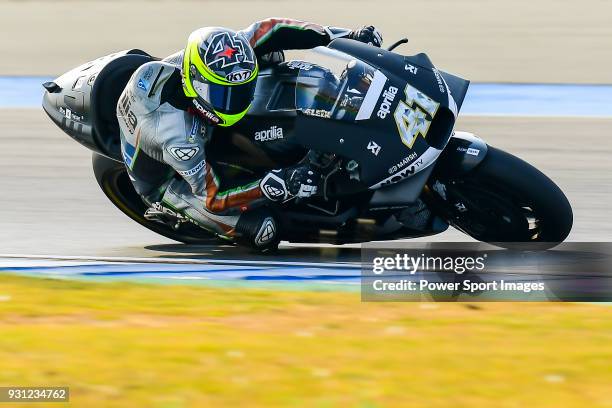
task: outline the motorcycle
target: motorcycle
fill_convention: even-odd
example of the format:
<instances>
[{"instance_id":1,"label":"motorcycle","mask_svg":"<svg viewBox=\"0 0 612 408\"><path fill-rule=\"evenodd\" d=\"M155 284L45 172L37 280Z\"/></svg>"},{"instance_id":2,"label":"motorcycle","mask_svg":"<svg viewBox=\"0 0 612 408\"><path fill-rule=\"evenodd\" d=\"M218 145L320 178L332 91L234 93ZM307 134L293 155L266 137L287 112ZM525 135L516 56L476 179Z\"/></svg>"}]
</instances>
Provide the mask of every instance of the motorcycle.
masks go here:
<instances>
[{"instance_id":1,"label":"motorcycle","mask_svg":"<svg viewBox=\"0 0 612 408\"><path fill-rule=\"evenodd\" d=\"M563 241L571 230L573 219L571 206L560 188L540 171L517 157L489 145L474 134L453 130L470 81L437 69L425 53L405 57L392 51L407 39L403 39L386 50L346 39L336 39L327 46L308 51L305 59L288 61L261 69L253 102L247 115L237 126L215 130L213 140L207 147L207 157L215 159L212 165L223 180L253 179L272 169L307 160L320 169L324 179L321 196L305 200L289 200L274 210L281 221L281 239L292 242L322 242L336 244L421 237L441 233L451 226L478 240L504 247L516 243L534 242L549 248ZM129 180L120 152L119 128L115 112L118 99L133 72L141 65L157 59L141 50L133 49L112 54L87 63L44 85L43 109L64 132L93 152L93 171L101 189L112 203L134 221L170 239L191 244L211 243L218 239L209 232L189 222L167 225L144 218L146 207Z\"/></svg>"}]
</instances>

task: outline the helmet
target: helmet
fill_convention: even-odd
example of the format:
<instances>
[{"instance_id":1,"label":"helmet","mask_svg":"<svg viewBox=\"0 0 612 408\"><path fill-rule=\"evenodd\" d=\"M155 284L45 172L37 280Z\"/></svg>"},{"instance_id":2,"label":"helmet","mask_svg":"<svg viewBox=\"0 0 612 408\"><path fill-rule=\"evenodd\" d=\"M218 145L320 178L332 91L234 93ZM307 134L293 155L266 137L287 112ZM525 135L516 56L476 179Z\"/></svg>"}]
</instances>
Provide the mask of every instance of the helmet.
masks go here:
<instances>
[{"instance_id":1,"label":"helmet","mask_svg":"<svg viewBox=\"0 0 612 408\"><path fill-rule=\"evenodd\" d=\"M253 98L258 70L257 62L254 51L244 35L225 28L209 27L194 31L189 37L187 46L184 50L182 72L184 92L186 96L193 98L195 107L214 123L220 126L230 126L237 122L245 115L249 108Z\"/></svg>"}]
</instances>

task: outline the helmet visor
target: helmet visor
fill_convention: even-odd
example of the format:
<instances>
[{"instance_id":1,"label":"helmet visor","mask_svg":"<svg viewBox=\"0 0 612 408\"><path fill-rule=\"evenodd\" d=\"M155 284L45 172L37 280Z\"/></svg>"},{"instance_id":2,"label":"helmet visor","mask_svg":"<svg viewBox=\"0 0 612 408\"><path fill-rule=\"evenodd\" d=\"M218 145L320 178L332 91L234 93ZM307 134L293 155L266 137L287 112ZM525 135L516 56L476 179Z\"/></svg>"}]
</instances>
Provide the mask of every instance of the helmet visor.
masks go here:
<instances>
[{"instance_id":1,"label":"helmet visor","mask_svg":"<svg viewBox=\"0 0 612 408\"><path fill-rule=\"evenodd\" d=\"M244 112L248 107L252 101L255 89L256 81L252 81L238 85L225 85L208 82L204 82L193 80L193 86L199 97L217 112L232 115Z\"/></svg>"}]
</instances>

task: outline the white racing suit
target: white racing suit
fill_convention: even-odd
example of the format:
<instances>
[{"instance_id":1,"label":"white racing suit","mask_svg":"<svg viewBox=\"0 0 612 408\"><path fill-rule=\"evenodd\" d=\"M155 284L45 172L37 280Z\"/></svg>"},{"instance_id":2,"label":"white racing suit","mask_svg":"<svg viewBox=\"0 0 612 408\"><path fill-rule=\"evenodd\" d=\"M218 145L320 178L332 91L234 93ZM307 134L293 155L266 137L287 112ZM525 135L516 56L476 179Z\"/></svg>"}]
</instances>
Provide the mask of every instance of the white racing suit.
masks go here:
<instances>
[{"instance_id":1,"label":"white racing suit","mask_svg":"<svg viewBox=\"0 0 612 408\"><path fill-rule=\"evenodd\" d=\"M146 63L133 74L119 99L117 112L121 133L122 155L130 177L137 191L149 205L159 201L165 206L220 236L230 238L234 236L239 216L259 200L266 200L261 191L258 179L244 186L221 192L221 183L205 156L205 148L214 128L190 108L190 102L175 96L177 92L182 92L180 69L184 52L180 51L164 60ZM350 30L327 27L295 20L271 18L254 24L243 31L259 58L287 49L304 49L327 44L333 39L350 35Z\"/></svg>"}]
</instances>

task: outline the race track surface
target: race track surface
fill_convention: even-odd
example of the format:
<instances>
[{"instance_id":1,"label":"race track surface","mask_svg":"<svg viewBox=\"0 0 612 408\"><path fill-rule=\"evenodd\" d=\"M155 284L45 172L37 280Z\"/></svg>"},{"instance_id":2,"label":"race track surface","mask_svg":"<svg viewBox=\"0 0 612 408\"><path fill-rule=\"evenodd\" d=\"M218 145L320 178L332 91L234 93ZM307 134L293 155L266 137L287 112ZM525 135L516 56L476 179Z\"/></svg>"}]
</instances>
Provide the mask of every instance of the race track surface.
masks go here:
<instances>
[{"instance_id":1,"label":"race track surface","mask_svg":"<svg viewBox=\"0 0 612 408\"><path fill-rule=\"evenodd\" d=\"M255 259L251 253L231 246L199 247L180 245L145 229L131 221L112 205L99 189L92 174L90 152L74 142L51 123L42 111L35 109L2 109L0 113L0 134L3 140L0 155L1 188L4 194L0 219L0 254L28 254L97 257L116 257L224 259ZM612 119L571 118L467 117L462 119L457 129L473 131L491 144L514 153L537 167L558 183L572 203L575 219L569 241L609 241L612 237L611 211L612 163L612 145L608 142L612 129ZM358 248L348 246L341 249L305 247L291 244L282 247L278 260L313 262L355 262L359 256ZM431 239L453 241L470 240L457 231L449 231Z\"/></svg>"}]
</instances>

